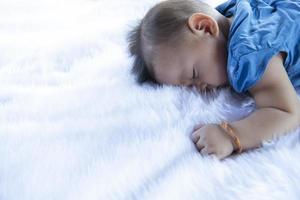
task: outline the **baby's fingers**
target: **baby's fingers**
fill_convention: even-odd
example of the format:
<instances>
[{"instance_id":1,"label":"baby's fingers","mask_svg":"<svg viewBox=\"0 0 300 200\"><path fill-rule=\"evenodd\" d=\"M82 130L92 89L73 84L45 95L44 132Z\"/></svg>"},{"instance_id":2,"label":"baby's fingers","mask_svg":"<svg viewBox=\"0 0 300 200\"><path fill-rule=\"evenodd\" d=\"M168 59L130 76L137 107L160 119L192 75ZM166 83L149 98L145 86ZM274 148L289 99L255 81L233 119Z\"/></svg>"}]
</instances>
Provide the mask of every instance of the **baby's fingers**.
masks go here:
<instances>
[{"instance_id":1,"label":"baby's fingers","mask_svg":"<svg viewBox=\"0 0 300 200\"><path fill-rule=\"evenodd\" d=\"M192 133L192 140L195 144L200 138L200 132L198 131L196 131Z\"/></svg>"},{"instance_id":2,"label":"baby's fingers","mask_svg":"<svg viewBox=\"0 0 300 200\"><path fill-rule=\"evenodd\" d=\"M199 124L195 126L194 125L193 132L194 132L200 128L204 126L204 124Z\"/></svg>"},{"instance_id":3,"label":"baby's fingers","mask_svg":"<svg viewBox=\"0 0 300 200\"><path fill-rule=\"evenodd\" d=\"M213 154L213 151L210 149L206 147L202 148L203 149L199 152L203 155L208 155Z\"/></svg>"},{"instance_id":4,"label":"baby's fingers","mask_svg":"<svg viewBox=\"0 0 300 200\"><path fill-rule=\"evenodd\" d=\"M196 144L198 150L201 151L205 146L204 142L203 142L200 138Z\"/></svg>"},{"instance_id":5,"label":"baby's fingers","mask_svg":"<svg viewBox=\"0 0 300 200\"><path fill-rule=\"evenodd\" d=\"M199 152L203 155L208 155L208 152L206 147L202 148L203 149Z\"/></svg>"}]
</instances>

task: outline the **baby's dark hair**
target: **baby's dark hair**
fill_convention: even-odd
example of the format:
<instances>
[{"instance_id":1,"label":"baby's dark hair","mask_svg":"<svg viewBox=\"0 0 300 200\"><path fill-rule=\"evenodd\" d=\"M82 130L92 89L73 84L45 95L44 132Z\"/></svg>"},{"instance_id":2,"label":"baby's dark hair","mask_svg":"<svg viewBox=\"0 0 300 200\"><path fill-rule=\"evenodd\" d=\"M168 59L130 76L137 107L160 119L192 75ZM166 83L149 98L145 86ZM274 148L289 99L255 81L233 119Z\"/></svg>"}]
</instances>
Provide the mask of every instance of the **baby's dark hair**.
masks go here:
<instances>
[{"instance_id":1,"label":"baby's dark hair","mask_svg":"<svg viewBox=\"0 0 300 200\"><path fill-rule=\"evenodd\" d=\"M187 24L188 18L194 13L199 12L206 13L210 9L209 5L199 0L167 0L157 4L148 11L142 20L140 20L136 26L128 32L127 37L128 47L130 55L134 57L133 65L130 72L135 76L137 83L141 84L146 82L160 85L155 79L152 61L159 46L163 45L167 45L170 47L180 47L184 42L189 28Z\"/></svg>"}]
</instances>

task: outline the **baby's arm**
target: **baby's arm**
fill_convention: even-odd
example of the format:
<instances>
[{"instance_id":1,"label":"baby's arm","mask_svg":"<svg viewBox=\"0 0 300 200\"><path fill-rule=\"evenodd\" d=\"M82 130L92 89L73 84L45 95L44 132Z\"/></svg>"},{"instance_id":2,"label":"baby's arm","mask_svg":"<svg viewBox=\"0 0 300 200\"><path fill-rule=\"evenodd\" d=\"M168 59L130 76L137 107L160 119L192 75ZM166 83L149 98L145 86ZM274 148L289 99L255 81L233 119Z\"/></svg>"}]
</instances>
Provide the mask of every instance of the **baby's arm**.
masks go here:
<instances>
[{"instance_id":1,"label":"baby's arm","mask_svg":"<svg viewBox=\"0 0 300 200\"><path fill-rule=\"evenodd\" d=\"M272 139L273 136L278 136L296 128L300 123L300 104L295 90L288 77L283 65L283 53L280 53L272 58L269 62L265 72L261 80L249 90L254 99L258 109L250 115L242 120L231 123L230 124L240 139L243 149L248 149L258 147L260 146L262 141Z\"/></svg>"}]
</instances>

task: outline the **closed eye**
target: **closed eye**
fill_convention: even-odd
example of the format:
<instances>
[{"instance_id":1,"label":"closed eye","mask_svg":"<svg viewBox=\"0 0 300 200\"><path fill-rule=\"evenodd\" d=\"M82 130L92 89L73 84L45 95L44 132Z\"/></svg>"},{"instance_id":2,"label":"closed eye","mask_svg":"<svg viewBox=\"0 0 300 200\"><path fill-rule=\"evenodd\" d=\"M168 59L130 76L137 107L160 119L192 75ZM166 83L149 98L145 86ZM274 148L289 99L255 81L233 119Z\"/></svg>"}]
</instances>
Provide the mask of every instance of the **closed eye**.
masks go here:
<instances>
[{"instance_id":1,"label":"closed eye","mask_svg":"<svg viewBox=\"0 0 300 200\"><path fill-rule=\"evenodd\" d=\"M195 79L196 77L196 73L194 67L193 70L193 78L191 79Z\"/></svg>"}]
</instances>

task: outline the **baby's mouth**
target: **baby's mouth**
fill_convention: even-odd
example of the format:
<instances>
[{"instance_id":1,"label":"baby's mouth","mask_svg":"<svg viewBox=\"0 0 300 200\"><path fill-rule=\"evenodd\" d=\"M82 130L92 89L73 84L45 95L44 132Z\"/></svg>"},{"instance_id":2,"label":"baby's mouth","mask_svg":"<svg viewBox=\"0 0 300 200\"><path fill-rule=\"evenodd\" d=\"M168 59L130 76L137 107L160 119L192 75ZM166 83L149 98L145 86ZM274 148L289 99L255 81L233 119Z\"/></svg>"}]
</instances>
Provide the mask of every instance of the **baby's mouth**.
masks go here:
<instances>
[{"instance_id":1,"label":"baby's mouth","mask_svg":"<svg viewBox=\"0 0 300 200\"><path fill-rule=\"evenodd\" d=\"M214 85L207 84L206 88L210 90L217 88L217 86L212 86Z\"/></svg>"},{"instance_id":2,"label":"baby's mouth","mask_svg":"<svg viewBox=\"0 0 300 200\"><path fill-rule=\"evenodd\" d=\"M197 87L197 91L201 93L205 93L203 94L209 93L207 94L215 92L219 89L225 86L219 85L221 86L216 86L209 84L205 84L205 87Z\"/></svg>"},{"instance_id":3,"label":"baby's mouth","mask_svg":"<svg viewBox=\"0 0 300 200\"><path fill-rule=\"evenodd\" d=\"M203 88L201 89L205 91L210 91L216 89L217 87L218 86L214 86L210 84L205 84Z\"/></svg>"},{"instance_id":4,"label":"baby's mouth","mask_svg":"<svg viewBox=\"0 0 300 200\"><path fill-rule=\"evenodd\" d=\"M200 93L209 93L213 91L213 89L206 87L204 88L197 88L197 91Z\"/></svg>"}]
</instances>

